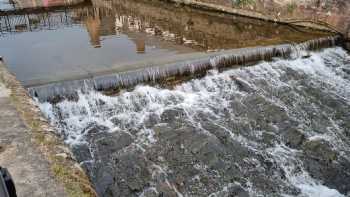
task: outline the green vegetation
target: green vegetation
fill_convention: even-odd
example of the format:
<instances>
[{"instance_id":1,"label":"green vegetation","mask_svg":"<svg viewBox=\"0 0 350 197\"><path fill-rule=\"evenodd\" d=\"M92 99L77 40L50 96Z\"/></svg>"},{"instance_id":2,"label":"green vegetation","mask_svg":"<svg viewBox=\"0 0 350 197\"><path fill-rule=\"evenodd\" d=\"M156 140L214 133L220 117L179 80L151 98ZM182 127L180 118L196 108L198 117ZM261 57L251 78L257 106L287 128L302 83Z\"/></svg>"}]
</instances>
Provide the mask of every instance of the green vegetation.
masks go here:
<instances>
[{"instance_id":1,"label":"green vegetation","mask_svg":"<svg viewBox=\"0 0 350 197\"><path fill-rule=\"evenodd\" d=\"M289 3L287 6L287 9L288 13L292 13L297 7L297 4L295 2L291 2L293 3Z\"/></svg>"},{"instance_id":2,"label":"green vegetation","mask_svg":"<svg viewBox=\"0 0 350 197\"><path fill-rule=\"evenodd\" d=\"M255 0L230 0L232 1L232 5L235 6L241 6L239 7L250 5L255 4Z\"/></svg>"},{"instance_id":3,"label":"green vegetation","mask_svg":"<svg viewBox=\"0 0 350 197\"><path fill-rule=\"evenodd\" d=\"M72 171L70 168L65 165L60 165L59 163L55 163L54 165L53 163L52 169L54 173L54 175L64 183L66 191L67 191L70 197L89 197L92 195L84 190L90 191L93 188L90 188L89 183L84 180L80 178L80 175L71 173Z\"/></svg>"}]
</instances>

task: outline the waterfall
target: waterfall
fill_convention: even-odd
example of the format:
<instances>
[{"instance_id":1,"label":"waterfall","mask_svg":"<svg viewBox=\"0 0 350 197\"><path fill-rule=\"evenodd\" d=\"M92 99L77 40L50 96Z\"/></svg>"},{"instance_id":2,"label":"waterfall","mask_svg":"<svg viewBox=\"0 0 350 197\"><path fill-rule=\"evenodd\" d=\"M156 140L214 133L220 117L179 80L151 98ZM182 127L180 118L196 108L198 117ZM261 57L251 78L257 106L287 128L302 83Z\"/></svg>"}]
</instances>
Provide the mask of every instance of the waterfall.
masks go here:
<instances>
[{"instance_id":1,"label":"waterfall","mask_svg":"<svg viewBox=\"0 0 350 197\"><path fill-rule=\"evenodd\" d=\"M251 66L225 70L211 69L204 77L193 79L177 85L171 89L155 87L147 85L138 85L131 91L121 91L118 95L108 96L93 88L88 91L88 84L76 84L87 87L84 91L77 91L75 100L64 100L55 103L38 102L40 109L66 143L70 145L75 156L89 175L98 193L102 196L156 196L161 194L177 196L208 196L215 197L240 195L241 196L287 196L310 197L342 197L347 195L350 189L350 55L339 47L334 47L315 52L310 52L304 57L260 62ZM227 55L220 58L212 59L211 64L217 67L226 66L222 58L233 59ZM109 87L113 86L115 78L104 81ZM130 83L139 78L131 76ZM185 72L193 72L190 68Z\"/></svg>"},{"instance_id":2,"label":"waterfall","mask_svg":"<svg viewBox=\"0 0 350 197\"><path fill-rule=\"evenodd\" d=\"M67 81L37 86L28 88L30 95L42 101L47 101L56 102L66 98L68 99L72 99L76 98L78 91L85 92L91 90L105 91L110 90L117 90L125 88L129 88L141 83L157 82L172 77L184 77L206 72L211 69L222 69L237 65L245 65L251 63L255 63L259 61L268 61L276 57L287 58L301 50L317 50L322 48L335 46L340 37L336 36L317 39L298 44L287 44L272 46L248 48L243 48L238 50L224 51L213 55L209 53L207 57L189 61L185 61L159 66L153 66L141 69L100 76L84 79Z\"/></svg>"}]
</instances>

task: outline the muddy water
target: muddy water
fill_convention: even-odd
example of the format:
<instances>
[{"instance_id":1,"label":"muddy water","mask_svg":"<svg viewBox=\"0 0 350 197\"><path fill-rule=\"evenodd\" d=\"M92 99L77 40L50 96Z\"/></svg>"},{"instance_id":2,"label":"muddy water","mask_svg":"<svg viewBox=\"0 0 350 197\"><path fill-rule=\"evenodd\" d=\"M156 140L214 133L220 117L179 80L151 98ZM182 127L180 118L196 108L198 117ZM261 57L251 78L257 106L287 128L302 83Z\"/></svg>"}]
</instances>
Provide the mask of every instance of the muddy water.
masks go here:
<instances>
[{"instance_id":1,"label":"muddy water","mask_svg":"<svg viewBox=\"0 0 350 197\"><path fill-rule=\"evenodd\" d=\"M94 0L94 1L65 8L58 8L30 10L18 15L0 16L1 32L0 41L0 53L5 59L10 69L24 85L34 85L86 76L101 71L115 70L127 64L139 61L148 61L163 57L170 57L179 54L197 52L208 52L218 50L260 45L265 45L303 41L326 35L322 33L294 27L277 25L255 20L220 14L202 12L187 8L167 4L151 3L144 3L140 1L125 1L121 0L109 1Z\"/></svg>"}]
</instances>

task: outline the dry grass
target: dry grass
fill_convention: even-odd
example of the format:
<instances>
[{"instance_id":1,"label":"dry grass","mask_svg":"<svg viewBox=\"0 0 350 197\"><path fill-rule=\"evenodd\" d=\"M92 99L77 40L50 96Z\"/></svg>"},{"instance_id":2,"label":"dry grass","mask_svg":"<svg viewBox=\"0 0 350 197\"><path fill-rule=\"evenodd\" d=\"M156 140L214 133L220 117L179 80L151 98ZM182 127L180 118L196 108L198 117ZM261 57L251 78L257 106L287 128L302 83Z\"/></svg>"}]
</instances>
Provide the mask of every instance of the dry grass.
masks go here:
<instances>
[{"instance_id":1,"label":"dry grass","mask_svg":"<svg viewBox=\"0 0 350 197\"><path fill-rule=\"evenodd\" d=\"M26 126L28 127L31 132L30 134L34 142L49 162L50 162L52 173L59 183L60 183L64 186L65 190L70 197L93 197L97 195L85 173L77 166L77 162L72 159L72 153L68 151L61 139L52 132L53 130L48 123L42 116L41 112L33 102L27 92L16 79L13 75L8 72L4 64L0 62L0 82L4 83L7 88L11 90L10 98L11 102L16 108L19 113L21 118ZM66 157L59 156L63 154L68 156Z\"/></svg>"}]
</instances>

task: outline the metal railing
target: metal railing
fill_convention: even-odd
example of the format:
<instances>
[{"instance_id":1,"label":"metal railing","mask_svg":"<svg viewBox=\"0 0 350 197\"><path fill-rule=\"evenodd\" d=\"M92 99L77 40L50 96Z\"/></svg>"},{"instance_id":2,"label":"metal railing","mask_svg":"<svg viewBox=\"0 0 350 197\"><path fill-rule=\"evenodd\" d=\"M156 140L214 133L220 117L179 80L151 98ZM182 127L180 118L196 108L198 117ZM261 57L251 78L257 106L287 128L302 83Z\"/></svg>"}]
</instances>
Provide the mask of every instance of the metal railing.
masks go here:
<instances>
[{"instance_id":1,"label":"metal railing","mask_svg":"<svg viewBox=\"0 0 350 197\"><path fill-rule=\"evenodd\" d=\"M56 29L63 27L72 26L73 24L71 13L64 11L59 11L61 12L49 13L49 12L37 14L10 15L0 16L0 32L1 34L22 32L31 31L49 30Z\"/></svg>"}]
</instances>

